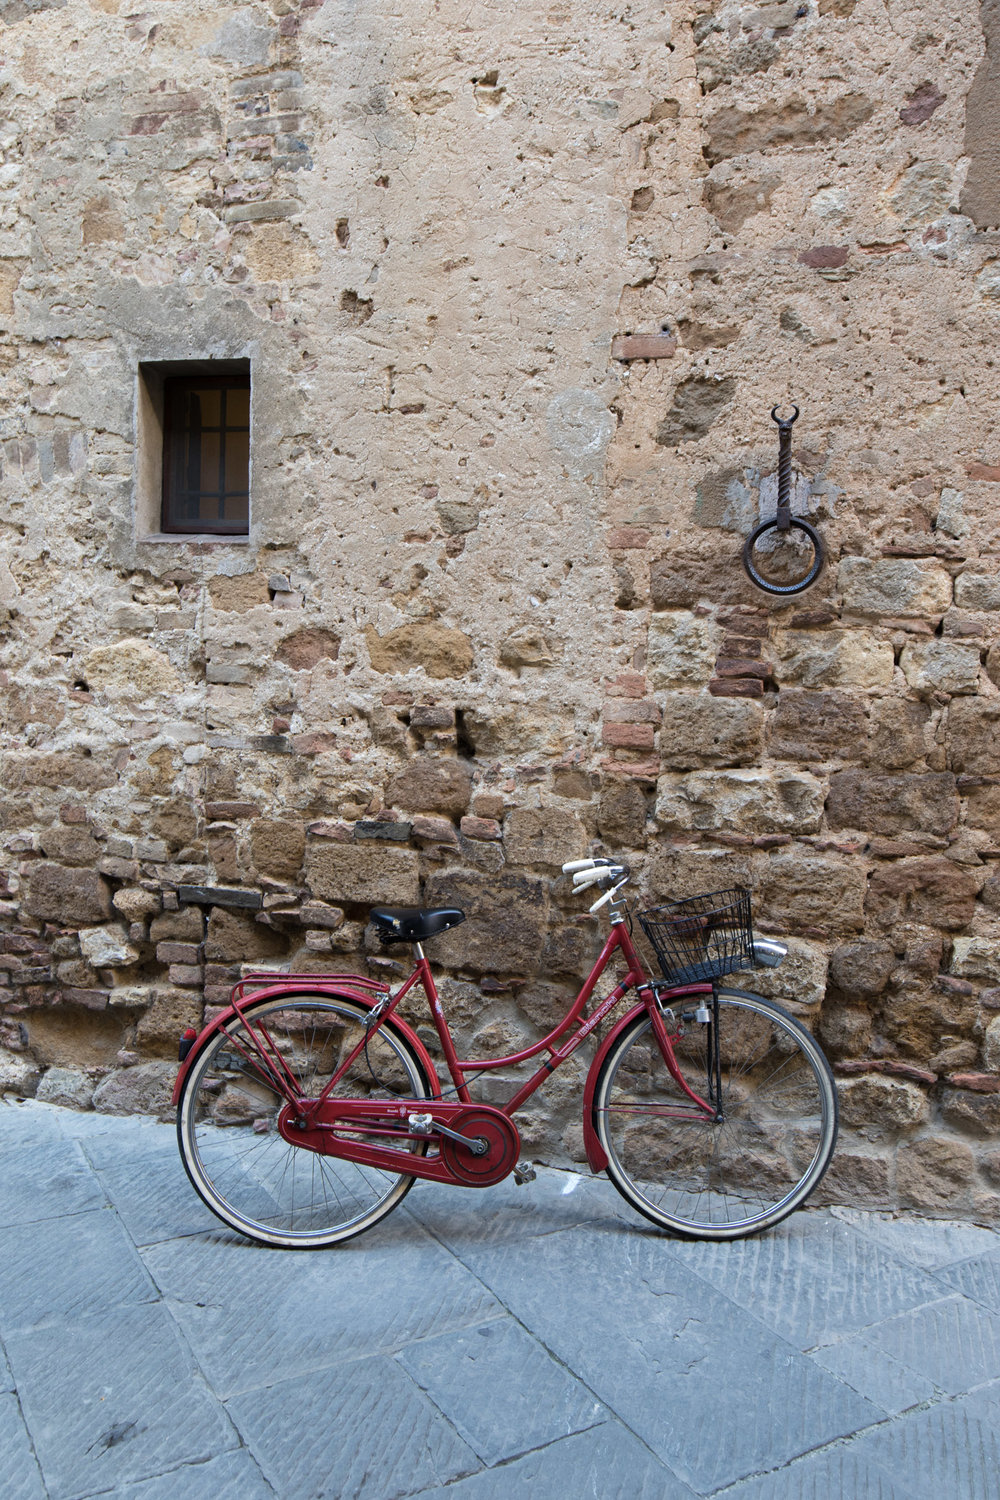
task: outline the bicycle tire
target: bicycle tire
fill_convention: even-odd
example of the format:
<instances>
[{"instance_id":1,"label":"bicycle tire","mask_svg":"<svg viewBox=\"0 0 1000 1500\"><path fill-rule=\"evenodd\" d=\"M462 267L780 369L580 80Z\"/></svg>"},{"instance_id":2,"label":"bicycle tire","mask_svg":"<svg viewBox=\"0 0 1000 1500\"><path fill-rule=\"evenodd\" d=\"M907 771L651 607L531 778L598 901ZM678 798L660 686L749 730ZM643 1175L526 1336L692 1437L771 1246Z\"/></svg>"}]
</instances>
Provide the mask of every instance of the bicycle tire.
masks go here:
<instances>
[{"instance_id":1,"label":"bicycle tire","mask_svg":"<svg viewBox=\"0 0 1000 1500\"><path fill-rule=\"evenodd\" d=\"M178 1143L185 1170L197 1194L221 1220L251 1240L271 1247L310 1249L335 1245L367 1230L399 1205L415 1178L357 1164L288 1144L274 1126L284 1099L247 1061L240 1049L256 1050L239 1015L234 1017L199 1050L186 1077L177 1108ZM273 998L243 1007L251 1025L264 1024L287 1065L293 1069L305 1096L316 1097L341 1060L364 1034L367 1008L361 1001L302 993ZM335 1091L335 1097L392 1098L402 1095L428 1099L434 1091L419 1058L403 1034L388 1021L378 1028ZM406 1143L414 1153L426 1154L426 1140Z\"/></svg>"},{"instance_id":2,"label":"bicycle tire","mask_svg":"<svg viewBox=\"0 0 1000 1500\"><path fill-rule=\"evenodd\" d=\"M829 1065L811 1034L780 1005L746 991L718 990L721 1084L724 1118L719 1123L698 1111L672 1080L653 1036L651 1020L645 1010L625 1029L604 1060L595 1088L592 1122L607 1157L607 1176L631 1206L658 1226L686 1239L727 1240L750 1236L775 1225L801 1205L822 1179L835 1150L838 1118L836 1089ZM711 1025L690 1022L675 1049L682 1074L697 1095L706 1098Z\"/></svg>"}]
</instances>

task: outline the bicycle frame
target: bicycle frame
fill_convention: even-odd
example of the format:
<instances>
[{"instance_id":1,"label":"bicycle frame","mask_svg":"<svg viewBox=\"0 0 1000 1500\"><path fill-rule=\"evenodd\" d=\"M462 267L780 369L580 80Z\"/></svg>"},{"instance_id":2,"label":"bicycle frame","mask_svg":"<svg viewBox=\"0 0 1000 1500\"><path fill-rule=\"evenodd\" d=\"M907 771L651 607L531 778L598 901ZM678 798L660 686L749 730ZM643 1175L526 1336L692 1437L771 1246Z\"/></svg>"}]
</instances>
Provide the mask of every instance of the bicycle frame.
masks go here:
<instances>
[{"instance_id":1,"label":"bicycle frame","mask_svg":"<svg viewBox=\"0 0 1000 1500\"><path fill-rule=\"evenodd\" d=\"M664 1062L680 1092L708 1123L717 1118L710 1076L707 1100L694 1092L680 1070L661 1006L684 996L703 1001L714 994L711 982L672 987L648 977L622 914L615 910L607 938L573 1004L555 1028L530 1047L495 1059L459 1059L426 954L417 943L415 968L393 994L384 984L354 975L261 975L278 982L248 997L245 981L235 988L231 1009L217 1017L198 1039L178 1076L174 1097L178 1098L185 1073L208 1035L220 1031L235 1014L239 1017L247 1037L231 1039L249 1069L285 1100L279 1128L285 1139L301 1148L438 1181L457 1182L440 1154L429 1157L414 1153L403 1145L415 1139L408 1117L415 1106L429 1111L440 1125L458 1124L463 1111L471 1108L485 1117L511 1117L610 1015L630 991L636 991L639 1003L623 1016L601 1046L589 1072L584 1101L584 1141L591 1167L600 1171L606 1163L590 1117L595 1075L611 1042L644 1006ZM311 994L339 994L370 1006L365 1035L343 1060L318 1097L303 1100L291 1071L262 1022L254 1023L247 1011L253 1001L301 991L307 981ZM365 1101L333 1098L335 1090L376 1033L390 1021L417 1052L434 1092L429 1100ZM428 1053L408 1024L393 1013L417 984L424 991L452 1083L455 1101L443 1101L440 1079ZM548 1052L537 1071L500 1107L475 1103L468 1090L469 1075L514 1066ZM619 951L627 964L625 976L585 1019L584 1014L609 963ZM371 1144L371 1135L393 1138L400 1146ZM496 1121L516 1138L515 1126ZM367 1141L351 1139L356 1133L370 1137Z\"/></svg>"}]
</instances>

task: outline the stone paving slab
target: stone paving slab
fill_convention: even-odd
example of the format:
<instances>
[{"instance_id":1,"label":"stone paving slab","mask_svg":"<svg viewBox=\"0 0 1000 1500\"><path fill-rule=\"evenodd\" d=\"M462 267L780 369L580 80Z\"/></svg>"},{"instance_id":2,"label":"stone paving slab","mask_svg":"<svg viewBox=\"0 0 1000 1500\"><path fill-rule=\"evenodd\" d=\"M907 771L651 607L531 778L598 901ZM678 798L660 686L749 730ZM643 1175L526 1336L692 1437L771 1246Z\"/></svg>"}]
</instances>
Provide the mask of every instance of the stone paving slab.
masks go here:
<instances>
[{"instance_id":1,"label":"stone paving slab","mask_svg":"<svg viewBox=\"0 0 1000 1500\"><path fill-rule=\"evenodd\" d=\"M97 1209L47 1222L44 1235L39 1233L37 1224L18 1224L0 1232L0 1311L6 1331L22 1330L50 1322L101 1314L107 1307L152 1301L159 1296L132 1242L112 1209Z\"/></svg>"},{"instance_id":2,"label":"stone paving slab","mask_svg":"<svg viewBox=\"0 0 1000 1500\"><path fill-rule=\"evenodd\" d=\"M674 1250L676 1255L740 1306L802 1348L819 1345L907 1309L918 1307L941 1296L940 1283L929 1273L910 1264L833 1217L807 1213L786 1220L768 1235L728 1244L685 1243Z\"/></svg>"},{"instance_id":3,"label":"stone paving slab","mask_svg":"<svg viewBox=\"0 0 1000 1500\"><path fill-rule=\"evenodd\" d=\"M104 1191L136 1245L147 1245L189 1234L217 1230L220 1223L194 1192L180 1162L176 1139L172 1131L133 1136L124 1151L116 1134L95 1134L82 1138L80 1143L85 1155L95 1168Z\"/></svg>"},{"instance_id":4,"label":"stone paving slab","mask_svg":"<svg viewBox=\"0 0 1000 1500\"><path fill-rule=\"evenodd\" d=\"M264 1478L258 1466L246 1448L238 1448L202 1463L186 1464L158 1476L131 1484L127 1488L100 1492L104 1495L127 1496L127 1500L282 1500Z\"/></svg>"},{"instance_id":5,"label":"stone paving slab","mask_svg":"<svg viewBox=\"0 0 1000 1500\"><path fill-rule=\"evenodd\" d=\"M0 1198L0 1219L4 1225L35 1223L106 1206L106 1198L100 1183L77 1145L58 1136L36 1142L24 1141L10 1157L12 1169L5 1171Z\"/></svg>"},{"instance_id":6,"label":"stone paving slab","mask_svg":"<svg viewBox=\"0 0 1000 1500\"><path fill-rule=\"evenodd\" d=\"M5 1500L44 1500L46 1493L16 1393L0 1395L0 1474Z\"/></svg>"},{"instance_id":7,"label":"stone paving slab","mask_svg":"<svg viewBox=\"0 0 1000 1500\"><path fill-rule=\"evenodd\" d=\"M505 1311L478 1279L428 1236L398 1220L396 1244L357 1239L332 1252L266 1252L234 1236L213 1235L152 1246L142 1251L147 1265L216 1391L225 1397L381 1351L392 1352L411 1340L493 1319Z\"/></svg>"},{"instance_id":8,"label":"stone paving slab","mask_svg":"<svg viewBox=\"0 0 1000 1500\"><path fill-rule=\"evenodd\" d=\"M517 1324L508 1319L409 1344L397 1356L398 1362L435 1403L487 1467L511 1459L570 1434L590 1428L610 1415L598 1400Z\"/></svg>"},{"instance_id":9,"label":"stone paving slab","mask_svg":"<svg viewBox=\"0 0 1000 1500\"><path fill-rule=\"evenodd\" d=\"M932 1381L940 1391L955 1396L994 1379L1000 1370L1000 1317L964 1298L952 1296L878 1324L867 1330L860 1342L867 1347L876 1347L908 1369Z\"/></svg>"},{"instance_id":10,"label":"stone paving slab","mask_svg":"<svg viewBox=\"0 0 1000 1500\"><path fill-rule=\"evenodd\" d=\"M937 1276L944 1286L974 1300L992 1312L1000 1313L1000 1252L995 1252L938 1269Z\"/></svg>"},{"instance_id":11,"label":"stone paving slab","mask_svg":"<svg viewBox=\"0 0 1000 1500\"><path fill-rule=\"evenodd\" d=\"M712 1491L771 1461L785 1461L814 1446L877 1421L883 1413L692 1273L673 1252L673 1244L651 1235L596 1235L588 1229L572 1229L522 1245L489 1247L465 1253L469 1264L517 1318L596 1393L677 1475L697 1491ZM725 1420L710 1424L711 1441L706 1442L706 1418L723 1392Z\"/></svg>"},{"instance_id":12,"label":"stone paving slab","mask_svg":"<svg viewBox=\"0 0 1000 1500\"><path fill-rule=\"evenodd\" d=\"M184 1461L207 1460L223 1450L237 1446L239 1441L220 1402L204 1385L166 1309L156 1304L121 1308L109 1305L99 1317L12 1333L5 1340L25 1419L50 1496L62 1500L155 1475Z\"/></svg>"},{"instance_id":13,"label":"stone paving slab","mask_svg":"<svg viewBox=\"0 0 1000 1500\"><path fill-rule=\"evenodd\" d=\"M691 1500L724 1495L743 1500L921 1500L947 1492L969 1500L997 1500L1000 1465L1000 1310L995 1306L1000 1235L974 1227L842 1210L803 1211L768 1235L726 1246L672 1241L635 1219L604 1179L541 1168L535 1184L477 1191L418 1184L402 1208L372 1232L328 1252L278 1252L249 1244L207 1215L186 1182L170 1124L71 1113L31 1103L0 1107L0 1156L17 1166L0 1177L0 1494L19 1500L336 1500L442 1496L457 1500Z\"/></svg>"},{"instance_id":14,"label":"stone paving slab","mask_svg":"<svg viewBox=\"0 0 1000 1500\"><path fill-rule=\"evenodd\" d=\"M522 1500L604 1500L693 1500L693 1492L673 1475L627 1428L612 1420L581 1434L568 1436L509 1464L483 1471L444 1488L419 1492L419 1500Z\"/></svg>"},{"instance_id":15,"label":"stone paving slab","mask_svg":"<svg viewBox=\"0 0 1000 1500\"><path fill-rule=\"evenodd\" d=\"M306 1381L297 1378L239 1395L229 1403L230 1411L252 1454L282 1500L389 1500L449 1482L482 1467L474 1452L393 1359L378 1357L359 1360Z\"/></svg>"}]
</instances>

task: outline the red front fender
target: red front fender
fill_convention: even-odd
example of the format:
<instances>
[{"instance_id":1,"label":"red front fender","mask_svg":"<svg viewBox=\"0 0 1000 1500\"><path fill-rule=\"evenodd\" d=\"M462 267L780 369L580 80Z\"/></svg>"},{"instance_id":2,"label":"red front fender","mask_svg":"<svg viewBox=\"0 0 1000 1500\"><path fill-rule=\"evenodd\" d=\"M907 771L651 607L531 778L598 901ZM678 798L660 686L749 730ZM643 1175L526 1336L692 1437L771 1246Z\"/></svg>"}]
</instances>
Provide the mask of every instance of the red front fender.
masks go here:
<instances>
[{"instance_id":1,"label":"red front fender","mask_svg":"<svg viewBox=\"0 0 1000 1500\"><path fill-rule=\"evenodd\" d=\"M610 1049L626 1026L630 1024L640 1012L646 1011L646 1006L640 1002L624 1015L605 1038L593 1060L586 1082L583 1107L583 1128L584 1144L590 1169L596 1173L603 1171L608 1165L607 1156L600 1143L593 1124L593 1102L596 1083L601 1067Z\"/></svg>"},{"instance_id":2,"label":"red front fender","mask_svg":"<svg viewBox=\"0 0 1000 1500\"><path fill-rule=\"evenodd\" d=\"M171 1097L172 1104L177 1106L186 1075L205 1044L234 1017L260 1001L283 996L313 995L348 999L369 1008L378 997L371 992L353 990L343 984L332 984L319 976L309 976L308 988L301 982L291 985L286 981L256 991L249 997L243 998L230 1005L203 1028L179 1069ZM432 1097L440 1097L440 1084L434 1064L424 1044L404 1020L393 1014L381 1024L390 1026L401 1035L417 1055L432 1091Z\"/></svg>"}]
</instances>

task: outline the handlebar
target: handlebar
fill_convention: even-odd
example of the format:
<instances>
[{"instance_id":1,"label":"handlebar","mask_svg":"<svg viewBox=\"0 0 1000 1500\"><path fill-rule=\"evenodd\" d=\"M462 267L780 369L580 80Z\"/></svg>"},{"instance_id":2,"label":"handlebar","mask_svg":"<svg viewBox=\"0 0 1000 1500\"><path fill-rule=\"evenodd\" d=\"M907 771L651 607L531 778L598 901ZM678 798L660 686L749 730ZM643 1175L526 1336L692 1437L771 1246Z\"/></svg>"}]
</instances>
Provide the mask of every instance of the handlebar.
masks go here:
<instances>
[{"instance_id":1,"label":"handlebar","mask_svg":"<svg viewBox=\"0 0 1000 1500\"><path fill-rule=\"evenodd\" d=\"M628 867L606 858L593 858L567 862L562 868L564 873L573 875L574 892L581 892L595 885L600 886L604 893L588 908L591 914L596 913L600 908L614 900L618 890L630 878Z\"/></svg>"}]
</instances>

